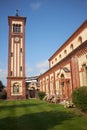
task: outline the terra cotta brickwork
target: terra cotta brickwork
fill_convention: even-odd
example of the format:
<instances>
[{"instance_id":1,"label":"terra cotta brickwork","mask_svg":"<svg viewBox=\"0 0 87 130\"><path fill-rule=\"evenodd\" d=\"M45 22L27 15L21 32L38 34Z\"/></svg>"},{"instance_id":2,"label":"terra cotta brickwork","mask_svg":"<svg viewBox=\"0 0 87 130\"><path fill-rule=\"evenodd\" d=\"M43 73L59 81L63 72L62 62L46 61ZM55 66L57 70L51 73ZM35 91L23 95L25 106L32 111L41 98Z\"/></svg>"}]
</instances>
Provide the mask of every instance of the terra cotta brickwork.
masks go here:
<instances>
[{"instance_id":1,"label":"terra cotta brickwork","mask_svg":"<svg viewBox=\"0 0 87 130\"><path fill-rule=\"evenodd\" d=\"M69 98L71 98L71 93L72 95L73 90L81 86L87 86L87 19L72 35L55 53L50 57L48 61L49 61L49 68L46 72L39 76L38 81L40 86L40 90L45 92L48 95L58 95L62 101L63 100ZM47 78L49 79L47 80L49 81L45 82ZM48 88L45 89L46 85ZM52 79L50 78L51 76L52 78ZM45 91L48 90L50 91ZM48 86L47 84L48 82Z\"/></svg>"},{"instance_id":2,"label":"terra cotta brickwork","mask_svg":"<svg viewBox=\"0 0 87 130\"><path fill-rule=\"evenodd\" d=\"M8 42L9 42L8 47L8 69L7 86L7 99L25 99L26 97L26 92L25 75L25 31L26 17L19 17L18 15L16 16L8 16L9 33Z\"/></svg>"}]
</instances>

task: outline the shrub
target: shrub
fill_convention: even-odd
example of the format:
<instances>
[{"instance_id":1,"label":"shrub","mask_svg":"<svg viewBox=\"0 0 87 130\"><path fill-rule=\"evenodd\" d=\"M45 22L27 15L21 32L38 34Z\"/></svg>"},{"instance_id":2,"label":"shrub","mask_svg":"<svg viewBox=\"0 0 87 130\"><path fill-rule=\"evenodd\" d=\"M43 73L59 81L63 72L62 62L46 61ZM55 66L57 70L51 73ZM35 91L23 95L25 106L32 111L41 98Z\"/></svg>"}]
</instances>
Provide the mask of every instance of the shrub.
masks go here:
<instances>
[{"instance_id":1,"label":"shrub","mask_svg":"<svg viewBox=\"0 0 87 130\"><path fill-rule=\"evenodd\" d=\"M82 110L82 111L87 112L87 87L85 86L78 88L73 91L72 96L72 100L73 102L76 106L77 107Z\"/></svg>"},{"instance_id":2,"label":"shrub","mask_svg":"<svg viewBox=\"0 0 87 130\"><path fill-rule=\"evenodd\" d=\"M38 94L39 98L42 100L45 96L46 95L45 92L43 92L39 91Z\"/></svg>"},{"instance_id":3,"label":"shrub","mask_svg":"<svg viewBox=\"0 0 87 130\"><path fill-rule=\"evenodd\" d=\"M7 97L7 93L3 90L4 91L0 92L0 99L6 99Z\"/></svg>"}]
</instances>

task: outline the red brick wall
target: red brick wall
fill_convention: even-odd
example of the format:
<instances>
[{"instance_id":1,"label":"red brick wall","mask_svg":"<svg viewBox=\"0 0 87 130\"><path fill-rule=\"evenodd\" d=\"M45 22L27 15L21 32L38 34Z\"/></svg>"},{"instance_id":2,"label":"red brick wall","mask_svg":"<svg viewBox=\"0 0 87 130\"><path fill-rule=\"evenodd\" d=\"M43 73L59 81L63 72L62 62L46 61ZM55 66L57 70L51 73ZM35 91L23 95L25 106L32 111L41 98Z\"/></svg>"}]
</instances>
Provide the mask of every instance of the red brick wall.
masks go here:
<instances>
[{"instance_id":1,"label":"red brick wall","mask_svg":"<svg viewBox=\"0 0 87 130\"><path fill-rule=\"evenodd\" d=\"M16 80L20 80L18 79L14 79L16 78L10 79L8 77L8 79L7 86L8 84L7 91L7 98L8 100L21 99L26 99L26 86L25 79L26 78L22 79L22 87L23 85L22 90L22 95L16 95L18 96L14 95L15 96L11 95L11 80L15 80L16 83Z\"/></svg>"},{"instance_id":2,"label":"red brick wall","mask_svg":"<svg viewBox=\"0 0 87 130\"><path fill-rule=\"evenodd\" d=\"M79 72L78 60L76 56L71 58L71 63L70 61L71 65L71 72L72 84L72 88L73 90L78 87L80 86Z\"/></svg>"}]
</instances>

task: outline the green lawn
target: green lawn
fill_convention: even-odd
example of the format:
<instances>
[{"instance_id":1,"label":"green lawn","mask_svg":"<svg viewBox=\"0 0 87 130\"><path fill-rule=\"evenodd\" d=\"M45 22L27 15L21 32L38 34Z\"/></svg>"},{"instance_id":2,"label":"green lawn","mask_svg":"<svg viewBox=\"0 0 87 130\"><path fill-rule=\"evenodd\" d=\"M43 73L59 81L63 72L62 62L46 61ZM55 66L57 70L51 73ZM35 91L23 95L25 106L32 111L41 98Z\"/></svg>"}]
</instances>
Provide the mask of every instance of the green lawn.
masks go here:
<instances>
[{"instance_id":1,"label":"green lawn","mask_svg":"<svg viewBox=\"0 0 87 130\"><path fill-rule=\"evenodd\" d=\"M50 104L43 101L38 100L34 99L30 100L26 100L12 101L0 101L0 130L87 130L87 115L82 114L77 111L76 113L73 109L65 109L62 105L56 104Z\"/></svg>"}]
</instances>

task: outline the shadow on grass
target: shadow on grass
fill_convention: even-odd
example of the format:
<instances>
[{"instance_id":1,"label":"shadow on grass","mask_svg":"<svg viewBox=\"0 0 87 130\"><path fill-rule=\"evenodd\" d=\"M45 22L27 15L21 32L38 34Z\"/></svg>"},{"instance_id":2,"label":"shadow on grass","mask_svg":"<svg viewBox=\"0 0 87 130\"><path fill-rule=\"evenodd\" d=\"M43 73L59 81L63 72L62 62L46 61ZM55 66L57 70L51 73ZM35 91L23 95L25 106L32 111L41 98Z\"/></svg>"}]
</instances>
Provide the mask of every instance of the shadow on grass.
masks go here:
<instances>
[{"instance_id":1,"label":"shadow on grass","mask_svg":"<svg viewBox=\"0 0 87 130\"><path fill-rule=\"evenodd\" d=\"M26 103L28 104L21 102L21 104L14 103L16 102L14 101L13 100L13 104L7 105L9 104L4 104L0 106L0 109L6 110L14 108L15 108L19 107L17 108L25 107L31 107L35 106L35 107L39 105L39 106L43 104L44 103Z\"/></svg>"},{"instance_id":2,"label":"shadow on grass","mask_svg":"<svg viewBox=\"0 0 87 130\"><path fill-rule=\"evenodd\" d=\"M61 111L57 112L59 111L50 111L48 112L44 112L34 113L26 115L23 115L19 117L8 117L1 119L0 120L0 130L46 130L51 129L57 125L63 124L62 123L66 120L70 120L75 117L74 116L72 113Z\"/></svg>"}]
</instances>

